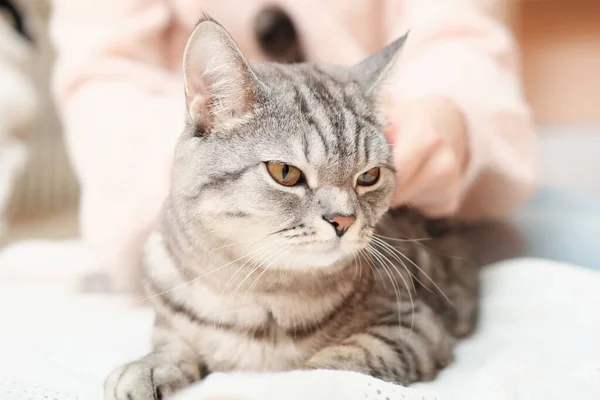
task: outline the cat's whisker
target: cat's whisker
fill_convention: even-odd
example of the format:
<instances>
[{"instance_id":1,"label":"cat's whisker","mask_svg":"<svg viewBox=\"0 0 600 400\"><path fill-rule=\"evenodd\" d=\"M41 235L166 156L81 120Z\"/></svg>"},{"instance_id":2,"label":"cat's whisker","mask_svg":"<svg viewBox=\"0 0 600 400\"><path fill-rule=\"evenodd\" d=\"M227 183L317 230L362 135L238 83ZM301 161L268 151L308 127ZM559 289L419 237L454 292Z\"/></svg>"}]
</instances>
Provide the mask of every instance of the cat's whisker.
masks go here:
<instances>
[{"instance_id":1,"label":"cat's whisker","mask_svg":"<svg viewBox=\"0 0 600 400\"><path fill-rule=\"evenodd\" d=\"M231 243L212 249L211 249L209 253L213 253L219 250L229 247L241 244L252 242L254 242L253 246L254 245L257 244L262 241L268 238L268 236L265 236L260 239L256 240L256 239L245 240Z\"/></svg>"},{"instance_id":2,"label":"cat's whisker","mask_svg":"<svg viewBox=\"0 0 600 400\"><path fill-rule=\"evenodd\" d=\"M171 288L153 295L147 297L142 299L144 301L152 299L163 295L182 288L187 286L205 277L225 268L230 265L235 263L255 253L261 249L257 249L248 253L221 266L213 269L210 271L196 277L190 280L175 286Z\"/></svg>"},{"instance_id":3,"label":"cat's whisker","mask_svg":"<svg viewBox=\"0 0 600 400\"><path fill-rule=\"evenodd\" d=\"M368 249L373 255L380 263L380 265L384 270L388 276L392 284L396 298L397 304L398 313L399 319L401 314L401 305L400 290L395 279L393 277L390 270L386 266L381 254L372 246L368 245Z\"/></svg>"},{"instance_id":4,"label":"cat's whisker","mask_svg":"<svg viewBox=\"0 0 600 400\"><path fill-rule=\"evenodd\" d=\"M223 296L227 289L230 284L234 279L244 268L247 265L255 259L259 255L255 255L250 258L250 259L246 261L237 268L236 270L230 277L224 286L221 292L221 297Z\"/></svg>"},{"instance_id":5,"label":"cat's whisker","mask_svg":"<svg viewBox=\"0 0 600 400\"><path fill-rule=\"evenodd\" d=\"M249 259L247 260L239 267L236 270L232 275L224 286L221 295L223 295L229 285L235 278L241 270L243 270L245 266L252 262L261 256L261 255L260 251L259 253L255 254ZM274 243L270 243L260 248L261 250L265 250L265 248L274 248L285 241L286 240L281 240Z\"/></svg>"},{"instance_id":6,"label":"cat's whisker","mask_svg":"<svg viewBox=\"0 0 600 400\"><path fill-rule=\"evenodd\" d=\"M383 241L380 243L385 243L391 251L399 255L409 262L421 273L429 280L434 287L444 298L450 305L455 306L452 302L443 291L431 277L421 268L409 257L407 256L395 247ZM424 288L428 287L419 281L418 281ZM413 276L414 278L414 273Z\"/></svg>"},{"instance_id":7,"label":"cat's whisker","mask_svg":"<svg viewBox=\"0 0 600 400\"><path fill-rule=\"evenodd\" d=\"M373 235L390 241L403 242L412 242L416 245L424 248L441 256L462 261L465 261L465 258L449 254L443 253L436 249L424 243L422 243L434 239L430 237L428 238L403 239L398 239L374 233ZM404 236L407 238L409 236Z\"/></svg>"},{"instance_id":8,"label":"cat's whisker","mask_svg":"<svg viewBox=\"0 0 600 400\"><path fill-rule=\"evenodd\" d=\"M408 293L409 299L411 306L411 323L410 328L409 335L412 334L414 323L414 302L410 288L407 281L402 274L392 262L382 253L376 248L369 243L368 248L376 254L382 259L390 266L394 269L402 281ZM396 292L398 311L399 323L402 317L402 316L399 292L399 289L395 280L394 279L393 284L395 283L394 288ZM383 262L382 265L383 268Z\"/></svg>"},{"instance_id":9,"label":"cat's whisker","mask_svg":"<svg viewBox=\"0 0 600 400\"><path fill-rule=\"evenodd\" d=\"M221 299L224 294L226 290L229 285L234 279L244 268L247 264L253 263L252 266L256 265L259 261L258 260L261 255L261 251L260 253L255 254L239 266L226 283L223 288L220 295ZM215 320L215 329L219 329L217 322L222 324L223 318L220 320ZM273 248L279 243L274 243L276 244L272 244L271 248ZM261 249L262 250L269 246L263 246ZM229 297L226 304L229 304Z\"/></svg>"},{"instance_id":10,"label":"cat's whisker","mask_svg":"<svg viewBox=\"0 0 600 400\"><path fill-rule=\"evenodd\" d=\"M266 259L261 262L258 262L256 267L253 268L239 284L238 282L238 284L234 290L230 295L226 304L226 306L229 305L230 301L232 301L234 297L237 292L243 285L246 280L259 269L268 261L278 254L282 251L282 248L281 248L273 252L275 253L271 255ZM284 248L287 246L282 247Z\"/></svg>"},{"instance_id":11,"label":"cat's whisker","mask_svg":"<svg viewBox=\"0 0 600 400\"><path fill-rule=\"evenodd\" d=\"M388 261L392 268L396 271L398 275L401 279L408 292L409 298L411 305L411 323L410 327L409 336L411 335L413 330L414 324L414 320L415 312L413 296L408 284L403 274L399 271L397 266L391 261L381 252L379 253ZM410 279L411 285L416 295L416 290L414 284L414 280ZM411 275L409 270L407 269L405 263L401 262L405 270ZM398 316L401 318L401 315Z\"/></svg>"},{"instance_id":12,"label":"cat's whisker","mask_svg":"<svg viewBox=\"0 0 600 400\"><path fill-rule=\"evenodd\" d=\"M352 262L354 269L354 274L352 280L354 282L358 274L359 270L357 263L356 256L356 254L352 254L353 261Z\"/></svg>"},{"instance_id":13,"label":"cat's whisker","mask_svg":"<svg viewBox=\"0 0 600 400\"><path fill-rule=\"evenodd\" d=\"M375 275L375 271L377 270L372 264L372 257L369 257L370 255L367 250L364 248L358 251L359 260L366 264L371 272L371 276L375 279L376 279ZM361 266L361 270L360 274L362 275L362 263ZM383 279L381 275L379 272L379 274L382 280Z\"/></svg>"},{"instance_id":14,"label":"cat's whisker","mask_svg":"<svg viewBox=\"0 0 600 400\"><path fill-rule=\"evenodd\" d=\"M293 245L289 244L278 250L274 254L264 261L247 276L244 280L245 280L257 270L263 268L263 269L259 275L253 281L246 291L243 297L244 302L260 278L279 258L279 256ZM266 262L267 261L273 258L274 257L273 261L267 265L264 269L263 267Z\"/></svg>"},{"instance_id":15,"label":"cat's whisker","mask_svg":"<svg viewBox=\"0 0 600 400\"><path fill-rule=\"evenodd\" d=\"M363 250L361 249L358 253L359 272L359 281L360 281L362 277L363 267L361 261L361 254Z\"/></svg>"},{"instance_id":16,"label":"cat's whisker","mask_svg":"<svg viewBox=\"0 0 600 400\"><path fill-rule=\"evenodd\" d=\"M362 262L366 262L369 267L372 271L371 263L370 265L368 261L367 262L363 256L364 249L360 249L358 253L358 261L360 265L359 268L360 268L358 274L358 280L361 280L362 276L363 266L362 267Z\"/></svg>"},{"instance_id":17,"label":"cat's whisker","mask_svg":"<svg viewBox=\"0 0 600 400\"><path fill-rule=\"evenodd\" d=\"M381 249L386 251L389 254L397 261L401 264L405 271L415 280L421 285L423 286L423 284L413 272L408 268L403 259L402 259L396 254L397 250L393 252L394 249L384 241L376 237L373 237L373 244L380 246ZM416 291L415 285L413 280L411 279L412 288Z\"/></svg>"},{"instance_id":18,"label":"cat's whisker","mask_svg":"<svg viewBox=\"0 0 600 400\"><path fill-rule=\"evenodd\" d=\"M258 252L260 253L255 254L248 260L243 263L235 272L230 278L224 287L221 293L221 297L225 293L226 289L233 280L238 273L243 270L245 266L251 263L253 263L247 268L252 270L249 275L252 275L254 272L254 267L258 266L261 262L260 260L263 255L263 252ZM285 240L281 240L268 246L262 246L259 250L265 250L265 252L275 248ZM233 296L240 286L237 286L227 299L224 306L229 306L230 302L233 300ZM219 321L215 321L215 328L218 329L217 322L223 323L223 318Z\"/></svg>"},{"instance_id":19,"label":"cat's whisker","mask_svg":"<svg viewBox=\"0 0 600 400\"><path fill-rule=\"evenodd\" d=\"M288 245L279 252L279 256L277 257L267 266L264 269L251 284L244 297L245 298L249 295L250 295L253 289L258 282L259 280L274 263L279 260L281 255L283 255L286 251L291 250L297 245L295 244L291 244L289 245Z\"/></svg>"},{"instance_id":20,"label":"cat's whisker","mask_svg":"<svg viewBox=\"0 0 600 400\"><path fill-rule=\"evenodd\" d=\"M263 253L275 248L286 240L282 240L277 242L268 244L260 248L261 251L255 254L249 259L244 262L240 267L238 267L234 273L229 279L223 288L220 296L222 297L230 283L234 280L238 273L245 269L246 266L249 265L249 269L253 269L248 275L252 275L255 270L253 268L261 263L260 259L263 255ZM230 295L225 303L226 308L233 299L233 296L239 287L238 285ZM223 322L223 317L219 320L215 320L215 329L220 329L217 323L218 321L221 325Z\"/></svg>"},{"instance_id":21,"label":"cat's whisker","mask_svg":"<svg viewBox=\"0 0 600 400\"><path fill-rule=\"evenodd\" d=\"M243 284L246 279L257 271L264 262L264 253L256 256L253 260L251 264L245 269L245 276L236 286L229 294L226 302L224 303L228 307L233 300L237 292ZM271 250L275 250L265 259L270 259L275 253L276 255L279 250L274 246L268 250L270 251L265 253L269 254Z\"/></svg>"},{"instance_id":22,"label":"cat's whisker","mask_svg":"<svg viewBox=\"0 0 600 400\"><path fill-rule=\"evenodd\" d=\"M421 285L421 287L431 293L433 293L431 289L420 280L408 267L403 260L407 260L417 269L426 276L426 277L434 286L440 293L443 297L447 299L446 295L443 292L438 286L421 268L417 266L415 262L396 248L392 246L384 241L379 241L374 240L374 242L380 246L397 260L410 275L413 279ZM404 258L402 260L397 256L399 255ZM414 289L414 282L412 282L413 286Z\"/></svg>"},{"instance_id":23,"label":"cat's whisker","mask_svg":"<svg viewBox=\"0 0 600 400\"><path fill-rule=\"evenodd\" d=\"M385 239L396 242L405 242L414 243L432 240L433 239L429 237L425 238L410 238L406 235L405 238L401 239L391 237L375 233L372 234L372 235L380 238Z\"/></svg>"},{"instance_id":24,"label":"cat's whisker","mask_svg":"<svg viewBox=\"0 0 600 400\"><path fill-rule=\"evenodd\" d=\"M411 308L411 319L409 333L407 339L412 335L415 323L415 308L413 294L406 279L403 274L399 271L397 266L382 253L379 253L388 261L390 266L394 269L402 281L407 291ZM400 324L402 317L402 312L399 308L398 313L398 321ZM412 286L414 291L414 281L410 280ZM415 296L416 294L416 289L415 291Z\"/></svg>"},{"instance_id":25,"label":"cat's whisker","mask_svg":"<svg viewBox=\"0 0 600 400\"><path fill-rule=\"evenodd\" d=\"M385 280L382 275L378 268L374 268L372 265L371 268L374 273L376 272L378 274L381 281L385 290L387 290L387 288L385 284ZM376 260L373 260L374 256L374 254L370 251L369 246L368 244L367 247L365 249L367 255L371 256L372 261L374 261Z\"/></svg>"}]
</instances>

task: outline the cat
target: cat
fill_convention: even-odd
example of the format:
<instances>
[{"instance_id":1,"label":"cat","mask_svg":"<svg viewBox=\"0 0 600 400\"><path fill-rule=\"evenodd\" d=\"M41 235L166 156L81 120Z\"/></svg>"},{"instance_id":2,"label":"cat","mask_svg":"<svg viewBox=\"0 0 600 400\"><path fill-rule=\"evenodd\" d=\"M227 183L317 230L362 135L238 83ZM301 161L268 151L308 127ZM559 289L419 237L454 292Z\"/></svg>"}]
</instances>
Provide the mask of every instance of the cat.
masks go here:
<instances>
[{"instance_id":1,"label":"cat","mask_svg":"<svg viewBox=\"0 0 600 400\"><path fill-rule=\"evenodd\" d=\"M150 236L144 253L143 285L155 312L152 354L114 370L105 383L105 399L132 400L162 399L215 371L281 371L297 369L332 369L356 371L401 384L433 379L440 368L450 362L454 341L470 333L476 324L478 283L477 268L470 260L470 250L446 221L428 220L409 208L389 209L395 181L392 153L384 135L384 105L391 74L407 36L402 37L355 66L262 63L250 65L228 32L217 22L205 16L191 34L184 53L185 94L187 102L187 124L175 149L171 189L163 208L158 229Z\"/></svg>"}]
</instances>

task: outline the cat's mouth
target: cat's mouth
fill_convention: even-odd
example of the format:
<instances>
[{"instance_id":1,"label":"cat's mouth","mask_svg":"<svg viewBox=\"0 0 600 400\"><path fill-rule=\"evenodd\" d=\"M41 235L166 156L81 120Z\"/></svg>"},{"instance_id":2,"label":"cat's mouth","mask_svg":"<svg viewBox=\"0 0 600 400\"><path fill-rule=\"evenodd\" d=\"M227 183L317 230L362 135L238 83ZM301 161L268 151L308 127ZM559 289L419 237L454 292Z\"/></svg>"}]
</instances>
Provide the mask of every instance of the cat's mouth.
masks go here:
<instances>
[{"instance_id":1,"label":"cat's mouth","mask_svg":"<svg viewBox=\"0 0 600 400\"><path fill-rule=\"evenodd\" d=\"M299 266L322 267L326 267L337 264L345 259L350 259L361 250L365 248L369 242L370 236L368 231L361 230L357 232L353 231L349 234L343 235L329 236L312 227L300 224L275 232L285 239L282 245L286 247L285 252L288 254L280 259L285 266L294 267Z\"/></svg>"},{"instance_id":2,"label":"cat's mouth","mask_svg":"<svg viewBox=\"0 0 600 400\"><path fill-rule=\"evenodd\" d=\"M364 245L358 242L350 241L346 241L338 239L325 240L309 241L304 243L295 245L290 251L290 259L294 260L293 264L298 265L322 268L331 266L338 263L343 260L352 258Z\"/></svg>"},{"instance_id":3,"label":"cat's mouth","mask_svg":"<svg viewBox=\"0 0 600 400\"><path fill-rule=\"evenodd\" d=\"M309 237L304 237L302 241L297 242L293 244L293 249L304 251L329 252L340 250L346 251L346 253L351 253L356 252L365 247L370 242L370 237L362 237L365 235L361 235L361 238L355 240L344 238L318 239L316 238L312 239ZM303 236L309 236L308 234Z\"/></svg>"},{"instance_id":4,"label":"cat's mouth","mask_svg":"<svg viewBox=\"0 0 600 400\"><path fill-rule=\"evenodd\" d=\"M331 239L329 240L319 240L307 241L303 243L296 245L295 247L300 250L306 250L318 252L329 252L333 251L342 250L348 247L347 243L339 239Z\"/></svg>"}]
</instances>

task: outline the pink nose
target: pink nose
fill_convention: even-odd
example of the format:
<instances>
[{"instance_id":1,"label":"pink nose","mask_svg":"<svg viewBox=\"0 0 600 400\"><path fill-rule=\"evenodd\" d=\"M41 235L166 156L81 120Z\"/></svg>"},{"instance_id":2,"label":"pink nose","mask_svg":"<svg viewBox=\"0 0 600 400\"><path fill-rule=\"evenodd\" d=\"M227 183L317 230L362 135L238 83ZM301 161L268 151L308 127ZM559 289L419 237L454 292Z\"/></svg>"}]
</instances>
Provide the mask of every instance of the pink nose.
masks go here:
<instances>
[{"instance_id":1,"label":"pink nose","mask_svg":"<svg viewBox=\"0 0 600 400\"><path fill-rule=\"evenodd\" d=\"M352 224L356 221L356 217L353 215L342 215L336 214L334 215L324 215L323 219L330 223L334 227L337 236L341 238L346 232Z\"/></svg>"}]
</instances>

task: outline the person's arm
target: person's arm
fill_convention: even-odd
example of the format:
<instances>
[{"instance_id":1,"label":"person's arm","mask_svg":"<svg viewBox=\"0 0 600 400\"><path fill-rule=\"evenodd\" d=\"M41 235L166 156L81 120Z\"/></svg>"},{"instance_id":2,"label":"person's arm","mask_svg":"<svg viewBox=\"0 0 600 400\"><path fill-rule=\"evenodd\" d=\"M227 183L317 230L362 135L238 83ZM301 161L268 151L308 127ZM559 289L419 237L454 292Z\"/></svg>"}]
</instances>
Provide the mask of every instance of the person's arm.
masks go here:
<instances>
[{"instance_id":1,"label":"person's arm","mask_svg":"<svg viewBox=\"0 0 600 400\"><path fill-rule=\"evenodd\" d=\"M84 242L90 251L91 268L111 269L115 282L126 287L131 284L131 275L135 273L144 240L152 228L168 186L172 149L184 123L184 96L180 79L170 70L169 41L172 26L171 13L167 0L54 0L51 30L57 51L54 90L64 126L70 157L82 187L81 210L81 225Z\"/></svg>"},{"instance_id":2,"label":"person's arm","mask_svg":"<svg viewBox=\"0 0 600 400\"><path fill-rule=\"evenodd\" d=\"M29 43L25 41L17 33L11 25L7 25L5 21L0 14L0 172L0 239L5 232L8 207L12 197L14 187L27 162L27 147L21 139L30 129L38 116L40 108L37 89L32 79L28 74L27 64L33 59L33 50Z\"/></svg>"},{"instance_id":3,"label":"person's arm","mask_svg":"<svg viewBox=\"0 0 600 400\"><path fill-rule=\"evenodd\" d=\"M402 20L393 21L394 10L387 10L389 41L410 29L409 38L399 64L396 98L399 104L395 115L392 111L391 121L396 132L392 140L397 146L400 188L395 201L408 203L435 215L456 214L465 219L503 217L521 206L530 196L537 175L536 142L529 109L524 100L520 79L516 46L506 29L496 22L478 5L479 1L455 0L436 1L426 0L406 0L402 9ZM418 131L425 126L443 139L446 148L433 140L431 155L437 151L442 155L428 165L413 159L414 149L409 144L416 139L406 136L429 135ZM405 182L401 175L405 170L410 175ZM453 169L459 172L453 175L447 172Z\"/></svg>"}]
</instances>

